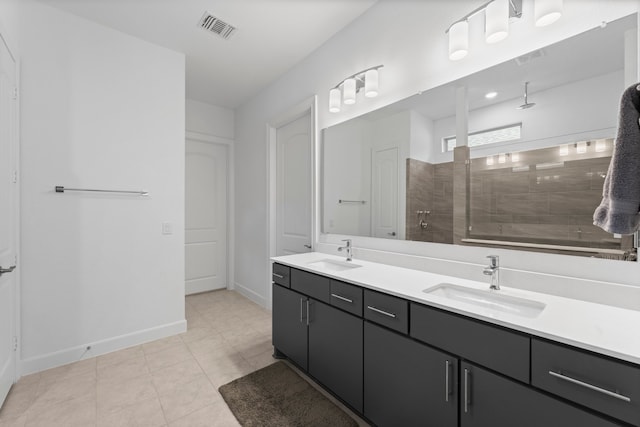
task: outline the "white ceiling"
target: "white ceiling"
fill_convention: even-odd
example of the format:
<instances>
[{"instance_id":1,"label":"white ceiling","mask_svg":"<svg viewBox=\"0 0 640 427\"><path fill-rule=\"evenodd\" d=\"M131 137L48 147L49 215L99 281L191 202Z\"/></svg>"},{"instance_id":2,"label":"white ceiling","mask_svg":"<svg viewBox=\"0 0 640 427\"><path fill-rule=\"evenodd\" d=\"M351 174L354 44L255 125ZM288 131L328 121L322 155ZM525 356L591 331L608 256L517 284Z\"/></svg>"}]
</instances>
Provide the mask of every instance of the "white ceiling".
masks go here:
<instances>
[{"instance_id":1,"label":"white ceiling","mask_svg":"<svg viewBox=\"0 0 640 427\"><path fill-rule=\"evenodd\" d=\"M227 108L239 106L286 72L374 4L378 0L39 0L44 3L186 55L186 89L188 98ZM197 23L206 11L236 27L237 31L229 40L225 40L200 28Z\"/></svg>"}]
</instances>

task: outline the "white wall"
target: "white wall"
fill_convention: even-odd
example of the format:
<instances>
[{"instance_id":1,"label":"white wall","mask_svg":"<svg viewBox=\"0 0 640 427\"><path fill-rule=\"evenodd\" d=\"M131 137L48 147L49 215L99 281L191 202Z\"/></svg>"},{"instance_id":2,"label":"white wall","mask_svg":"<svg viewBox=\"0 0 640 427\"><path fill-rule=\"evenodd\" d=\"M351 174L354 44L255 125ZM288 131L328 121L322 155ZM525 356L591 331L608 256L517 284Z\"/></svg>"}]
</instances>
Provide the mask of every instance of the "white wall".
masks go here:
<instances>
[{"instance_id":1,"label":"white wall","mask_svg":"<svg viewBox=\"0 0 640 427\"><path fill-rule=\"evenodd\" d=\"M437 140L434 139L434 121L420 114L415 111L411 111L410 130L410 158L426 162L432 162L433 153L439 151L440 146Z\"/></svg>"},{"instance_id":2,"label":"white wall","mask_svg":"<svg viewBox=\"0 0 640 427\"><path fill-rule=\"evenodd\" d=\"M327 129L323 141L322 157L323 163L332 165L323 171L321 180L323 184L322 204L325 208L322 213L323 221L323 231L327 233L362 235L370 235L371 231L371 143L370 139L364 137L364 130L369 123L366 121L358 119ZM362 200L367 203L338 203L342 199L357 201Z\"/></svg>"},{"instance_id":3,"label":"white wall","mask_svg":"<svg viewBox=\"0 0 640 427\"><path fill-rule=\"evenodd\" d=\"M229 109L209 104L191 99L186 99L186 130L190 131L233 140L235 128L234 119L234 111Z\"/></svg>"},{"instance_id":4,"label":"white wall","mask_svg":"<svg viewBox=\"0 0 640 427\"><path fill-rule=\"evenodd\" d=\"M184 98L184 56L30 0L5 0L0 8L0 17L11 20L21 59L21 176L22 250L20 258L22 311L21 348L23 374L78 360L88 345L93 346L84 358L185 330L184 299ZM55 185L86 188L148 190L150 197L53 192ZM173 223L173 235L161 235L162 222Z\"/></svg>"},{"instance_id":5,"label":"white wall","mask_svg":"<svg viewBox=\"0 0 640 427\"><path fill-rule=\"evenodd\" d=\"M533 0L524 0L523 17L512 29L510 36L499 44L485 45L481 34L483 25L481 17L474 19L471 25L471 51L465 59L455 62L448 61L445 31L448 25L483 3L474 0L423 2L411 0L380 0L377 4L258 95L236 111L236 163L237 213L236 229L236 283L260 300L268 302L270 291L267 200L268 186L261 183L267 178L266 136L265 123L313 94L318 94L318 125L322 128L341 122L414 94L440 85L596 27L603 21L610 21L637 11L640 5L634 0L565 0L565 15L550 27L538 28L533 25ZM515 276L529 284L546 283L559 288L569 275L585 279L626 283L636 286L640 274L640 264L625 263L508 251L497 251L503 255L503 264L515 271L534 272L528 275ZM475 270L484 261L485 249L376 239L354 238L355 246L375 248L385 262L403 262L413 257L404 254L417 254L422 259L429 256L454 260L454 264L444 263L453 275L464 272L460 265L470 265ZM378 64L385 64L380 71L380 96L371 100L359 99L355 105L347 106L338 114L328 113L328 91L335 83L359 70ZM342 236L319 237L330 244L317 246L320 250L335 251L335 245ZM575 288L584 285L583 281L570 286ZM391 252L401 254L397 256L388 256ZM402 25L387 25L400 21Z\"/></svg>"}]
</instances>

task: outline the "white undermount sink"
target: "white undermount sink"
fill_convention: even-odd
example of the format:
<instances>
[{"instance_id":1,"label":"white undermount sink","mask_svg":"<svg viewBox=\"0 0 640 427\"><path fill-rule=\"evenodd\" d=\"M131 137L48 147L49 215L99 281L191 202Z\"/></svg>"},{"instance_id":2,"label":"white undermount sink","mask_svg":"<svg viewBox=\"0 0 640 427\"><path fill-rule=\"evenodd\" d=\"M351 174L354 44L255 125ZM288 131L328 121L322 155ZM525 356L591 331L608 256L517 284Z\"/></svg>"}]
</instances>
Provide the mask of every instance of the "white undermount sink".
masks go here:
<instances>
[{"instance_id":1,"label":"white undermount sink","mask_svg":"<svg viewBox=\"0 0 640 427\"><path fill-rule=\"evenodd\" d=\"M483 290L456 285L448 283L442 283L422 291L426 293L456 301L471 304L479 307L496 311L531 318L537 317L544 309L546 305L540 302L523 298L501 294L499 290Z\"/></svg>"},{"instance_id":2,"label":"white undermount sink","mask_svg":"<svg viewBox=\"0 0 640 427\"><path fill-rule=\"evenodd\" d=\"M323 269L333 271L343 271L361 267L361 265L355 264L351 262L328 259L322 260L315 261L307 263L309 266Z\"/></svg>"}]
</instances>

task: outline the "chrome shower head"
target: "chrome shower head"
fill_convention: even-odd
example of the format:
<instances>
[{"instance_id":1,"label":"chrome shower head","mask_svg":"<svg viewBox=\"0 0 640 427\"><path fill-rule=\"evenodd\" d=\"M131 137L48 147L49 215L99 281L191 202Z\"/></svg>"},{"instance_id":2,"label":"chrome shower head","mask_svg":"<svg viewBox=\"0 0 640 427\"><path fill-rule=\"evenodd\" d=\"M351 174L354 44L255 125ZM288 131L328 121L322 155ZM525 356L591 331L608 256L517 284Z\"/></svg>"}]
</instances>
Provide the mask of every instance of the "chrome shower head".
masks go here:
<instances>
[{"instance_id":1,"label":"chrome shower head","mask_svg":"<svg viewBox=\"0 0 640 427\"><path fill-rule=\"evenodd\" d=\"M525 103L515 108L521 110L530 108L536 105L535 103L529 103L528 100L528 86L529 82L525 82L524 99Z\"/></svg>"},{"instance_id":2,"label":"chrome shower head","mask_svg":"<svg viewBox=\"0 0 640 427\"><path fill-rule=\"evenodd\" d=\"M535 103L525 103L515 108L521 110L530 108L536 105Z\"/></svg>"}]
</instances>

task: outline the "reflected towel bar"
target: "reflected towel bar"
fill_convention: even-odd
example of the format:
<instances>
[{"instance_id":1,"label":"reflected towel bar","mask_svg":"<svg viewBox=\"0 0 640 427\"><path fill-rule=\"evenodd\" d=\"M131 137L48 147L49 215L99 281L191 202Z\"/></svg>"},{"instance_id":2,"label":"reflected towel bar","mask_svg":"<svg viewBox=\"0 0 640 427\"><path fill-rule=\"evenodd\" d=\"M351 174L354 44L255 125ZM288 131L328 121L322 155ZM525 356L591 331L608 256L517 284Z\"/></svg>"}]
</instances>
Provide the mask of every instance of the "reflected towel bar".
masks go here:
<instances>
[{"instance_id":1,"label":"reflected towel bar","mask_svg":"<svg viewBox=\"0 0 640 427\"><path fill-rule=\"evenodd\" d=\"M367 202L364 200L349 200L339 199L338 202L339 204L348 203L353 203L364 204Z\"/></svg>"},{"instance_id":2,"label":"reflected towel bar","mask_svg":"<svg viewBox=\"0 0 640 427\"><path fill-rule=\"evenodd\" d=\"M146 191L138 191L116 190L112 190L90 189L70 188L66 188L63 186L55 186L55 193L63 193L66 191L92 192L109 193L132 194L143 196L147 196L150 194Z\"/></svg>"}]
</instances>

